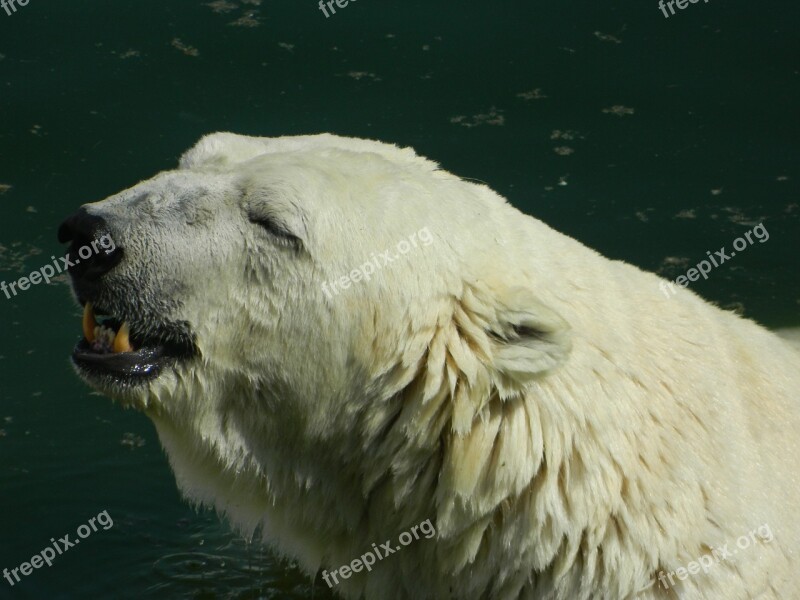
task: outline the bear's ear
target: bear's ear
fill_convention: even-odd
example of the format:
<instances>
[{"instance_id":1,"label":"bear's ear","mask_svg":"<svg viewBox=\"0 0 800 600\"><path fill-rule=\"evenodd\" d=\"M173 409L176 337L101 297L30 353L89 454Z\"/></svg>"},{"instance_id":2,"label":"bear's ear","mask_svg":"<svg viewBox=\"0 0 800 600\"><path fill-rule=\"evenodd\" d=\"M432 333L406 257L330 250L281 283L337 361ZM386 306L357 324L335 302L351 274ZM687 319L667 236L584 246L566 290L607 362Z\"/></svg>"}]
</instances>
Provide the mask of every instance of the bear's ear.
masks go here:
<instances>
[{"instance_id":1,"label":"bear's ear","mask_svg":"<svg viewBox=\"0 0 800 600\"><path fill-rule=\"evenodd\" d=\"M428 423L436 415L449 416L452 431L461 436L472 431L476 419L487 411L495 400L506 401L526 396L531 386L538 378L545 377L565 361L571 349L570 327L564 319L538 299L529 289L518 287L507 288L480 282L464 284L452 314L438 323L432 338L424 337L430 329L420 329L421 339L412 346L417 349L425 348L420 370L408 376L417 380L406 388L405 423L421 420ZM436 436L440 430L433 426L424 428L425 433ZM402 361L407 365L416 364L412 357ZM407 386L408 380L398 380L397 386Z\"/></svg>"},{"instance_id":2,"label":"bear's ear","mask_svg":"<svg viewBox=\"0 0 800 600\"><path fill-rule=\"evenodd\" d=\"M223 169L232 165L245 162L266 153L270 139L250 137L226 132L218 132L204 136L190 149L183 154L179 162L179 169L208 168L216 168Z\"/></svg>"},{"instance_id":3,"label":"bear's ear","mask_svg":"<svg viewBox=\"0 0 800 600\"><path fill-rule=\"evenodd\" d=\"M487 323L486 329L492 347L490 369L501 397L508 397L517 393L536 377L556 367L564 361L571 349L570 328L567 322L553 310L542 303L528 289L517 287L507 290L498 297L494 318Z\"/></svg>"}]
</instances>

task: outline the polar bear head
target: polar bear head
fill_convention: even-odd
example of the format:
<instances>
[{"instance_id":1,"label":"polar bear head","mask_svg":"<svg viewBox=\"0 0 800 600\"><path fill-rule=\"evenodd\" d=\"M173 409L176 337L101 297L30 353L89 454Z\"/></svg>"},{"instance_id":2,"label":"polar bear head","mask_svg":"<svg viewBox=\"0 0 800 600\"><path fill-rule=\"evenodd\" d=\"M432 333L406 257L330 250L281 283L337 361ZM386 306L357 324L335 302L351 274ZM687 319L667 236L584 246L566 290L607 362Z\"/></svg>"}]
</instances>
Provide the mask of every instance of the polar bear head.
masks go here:
<instances>
[{"instance_id":1,"label":"polar bear head","mask_svg":"<svg viewBox=\"0 0 800 600\"><path fill-rule=\"evenodd\" d=\"M246 530L261 526L266 535L312 570L357 547L356 530L371 540L434 515L441 532L458 529L456 517L436 505L444 493L476 494L481 475L465 471L446 457L463 454L471 431L563 362L570 349L568 325L553 309L546 279L535 270L536 258L520 250L545 227L515 210L487 187L463 181L409 150L371 141L324 135L276 138L256 138L220 133L205 137L182 157L180 166L97 203L87 204L62 224L58 237L71 244L73 293L84 308L84 336L72 354L79 376L108 396L145 412L155 423L182 490L193 500L216 506ZM115 247L79 262L79 250L106 235ZM485 489L476 515L497 504L496 491ZM515 473L509 464L508 487L531 474Z\"/></svg>"}]
</instances>

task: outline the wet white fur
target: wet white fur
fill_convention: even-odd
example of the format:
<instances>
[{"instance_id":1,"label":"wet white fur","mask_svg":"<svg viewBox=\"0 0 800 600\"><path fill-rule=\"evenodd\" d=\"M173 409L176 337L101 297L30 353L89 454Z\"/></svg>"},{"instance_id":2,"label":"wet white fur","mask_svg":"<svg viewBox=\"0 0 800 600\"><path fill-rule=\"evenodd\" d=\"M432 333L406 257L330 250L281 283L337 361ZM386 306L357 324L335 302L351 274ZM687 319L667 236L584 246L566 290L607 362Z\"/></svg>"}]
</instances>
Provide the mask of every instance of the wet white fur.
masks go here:
<instances>
[{"instance_id":1,"label":"wet white fur","mask_svg":"<svg viewBox=\"0 0 800 600\"><path fill-rule=\"evenodd\" d=\"M370 141L324 135L267 139L213 133L184 155L179 167L89 208L108 219L126 250L118 281L141 282L131 292L156 305L173 295L181 303L163 308L168 317L190 322L204 358L158 380L144 393L109 392L152 417L185 497L218 509L246 533L259 529L267 541L309 570L334 569L430 517L438 531L336 586L346 597L504 599L800 598L800 354L768 331L681 290L669 299L661 293L657 276L603 256L513 208L489 188L461 180L407 149ZM665 591L656 578L748 533L767 523L775 540L759 543ZM435 239L331 298L320 285L339 277L426 227ZM251 210L271 216L304 241L299 253L247 220Z\"/></svg>"}]
</instances>

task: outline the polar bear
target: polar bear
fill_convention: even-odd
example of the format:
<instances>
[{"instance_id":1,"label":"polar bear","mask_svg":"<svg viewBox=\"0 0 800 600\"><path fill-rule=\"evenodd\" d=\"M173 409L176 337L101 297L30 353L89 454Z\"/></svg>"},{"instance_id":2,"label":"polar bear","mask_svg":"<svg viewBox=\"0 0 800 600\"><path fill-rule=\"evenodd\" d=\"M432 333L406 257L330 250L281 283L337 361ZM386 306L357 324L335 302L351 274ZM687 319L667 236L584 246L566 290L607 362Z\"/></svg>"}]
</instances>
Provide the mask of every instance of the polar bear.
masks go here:
<instances>
[{"instance_id":1,"label":"polar bear","mask_svg":"<svg viewBox=\"0 0 800 600\"><path fill-rule=\"evenodd\" d=\"M447 599L796 598L800 596L800 398L800 353L768 330L713 306L686 289L666 298L655 275L607 258L515 209L488 187L459 179L408 148L326 134L264 139L219 132L204 137L180 159L180 166L102 201L86 205L60 225L59 238L70 246L73 293L84 308L83 337L72 353L75 368L90 385L152 419L185 498L215 508L247 535L258 530L269 543L347 598ZM106 235L115 248L78 261L79 249Z\"/></svg>"}]
</instances>

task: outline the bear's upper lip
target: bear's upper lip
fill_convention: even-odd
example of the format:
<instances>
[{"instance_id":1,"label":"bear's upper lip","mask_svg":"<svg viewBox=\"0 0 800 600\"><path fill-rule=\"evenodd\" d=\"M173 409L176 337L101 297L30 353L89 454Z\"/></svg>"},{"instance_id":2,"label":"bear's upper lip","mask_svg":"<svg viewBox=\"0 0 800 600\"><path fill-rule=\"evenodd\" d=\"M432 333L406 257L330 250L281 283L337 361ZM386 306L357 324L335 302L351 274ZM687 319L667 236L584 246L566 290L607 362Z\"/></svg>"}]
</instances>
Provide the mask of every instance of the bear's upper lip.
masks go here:
<instances>
[{"instance_id":1,"label":"bear's upper lip","mask_svg":"<svg viewBox=\"0 0 800 600\"><path fill-rule=\"evenodd\" d=\"M72 356L73 361L85 377L111 379L115 382L133 383L146 381L158 376L163 367L182 358L187 358L194 354L194 345L192 341L171 335L144 335L137 327L133 327L126 321L113 317L98 322L97 315L110 314L102 309L95 309L90 302L85 302L83 318L83 337L74 348Z\"/></svg>"}]
</instances>

